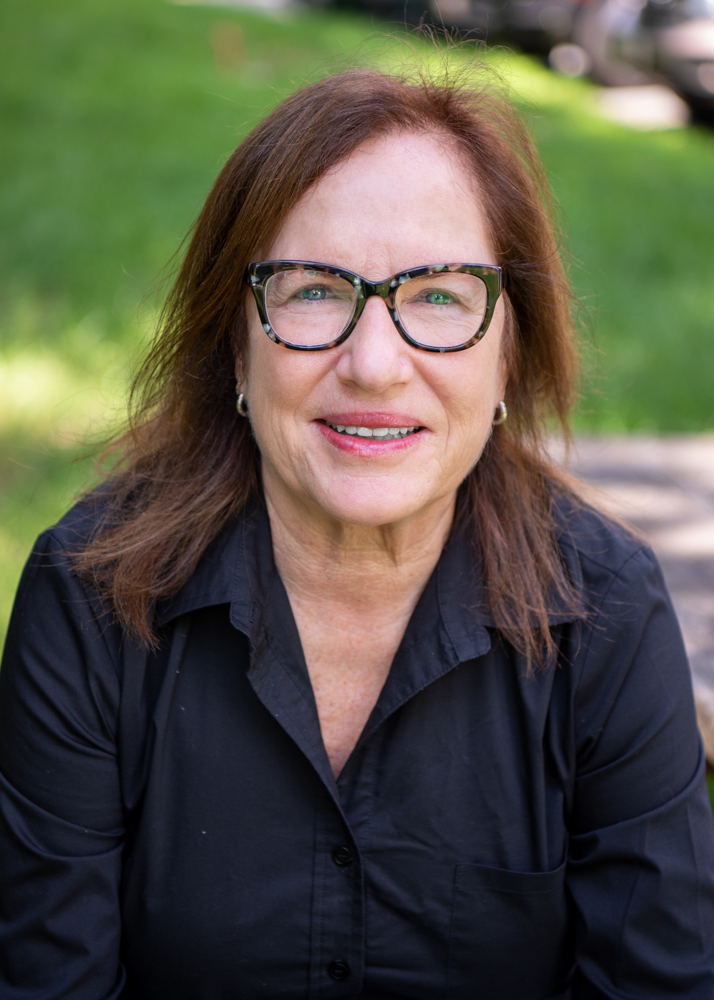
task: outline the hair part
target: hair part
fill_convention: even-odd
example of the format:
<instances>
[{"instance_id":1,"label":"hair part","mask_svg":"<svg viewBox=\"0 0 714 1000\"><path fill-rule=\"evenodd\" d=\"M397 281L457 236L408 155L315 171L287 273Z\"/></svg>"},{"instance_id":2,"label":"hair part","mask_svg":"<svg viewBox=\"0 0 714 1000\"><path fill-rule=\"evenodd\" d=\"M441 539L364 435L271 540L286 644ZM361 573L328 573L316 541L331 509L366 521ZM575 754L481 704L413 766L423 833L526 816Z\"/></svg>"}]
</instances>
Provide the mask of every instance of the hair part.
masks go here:
<instances>
[{"instance_id":1,"label":"hair part","mask_svg":"<svg viewBox=\"0 0 714 1000\"><path fill-rule=\"evenodd\" d=\"M152 644L154 603L177 592L189 580L206 548L260 490L260 456L248 422L235 417L235 371L247 344L244 272L260 248L268 248L294 204L328 171L368 141L395 132L424 132L448 138L480 190L493 248L505 277L508 424L495 428L480 459L461 486L458 519L467 529L480 559L489 611L502 634L532 663L541 663L554 649L547 612L553 595L575 612L581 607L557 545L553 505L556 492L569 489L543 447L545 423L552 417L569 440L568 415L574 399L577 366L569 290L551 220L547 182L527 129L505 98L471 74L457 82L391 75L371 70L352 70L316 82L290 95L247 136L226 162L197 220L184 259L161 316L159 332L131 387L129 427L106 451L117 460L95 500L99 519L93 537L74 554L76 568L101 594L122 626L141 642Z\"/></svg>"}]
</instances>

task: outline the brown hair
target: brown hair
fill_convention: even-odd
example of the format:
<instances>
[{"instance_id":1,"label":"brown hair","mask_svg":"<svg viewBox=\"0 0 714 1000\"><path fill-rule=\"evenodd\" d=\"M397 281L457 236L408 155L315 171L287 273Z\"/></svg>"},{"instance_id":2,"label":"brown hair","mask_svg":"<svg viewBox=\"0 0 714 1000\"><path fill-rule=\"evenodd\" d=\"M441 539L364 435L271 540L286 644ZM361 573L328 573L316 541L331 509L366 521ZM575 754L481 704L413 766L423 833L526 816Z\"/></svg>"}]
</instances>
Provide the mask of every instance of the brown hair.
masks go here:
<instances>
[{"instance_id":1,"label":"brown hair","mask_svg":"<svg viewBox=\"0 0 714 1000\"><path fill-rule=\"evenodd\" d=\"M267 247L295 203L323 174L370 138L398 131L426 131L447 136L478 181L497 259L505 270L507 310L508 422L496 428L460 493L460 522L467 525L481 560L489 609L500 631L533 662L554 646L548 626L548 601L555 592L573 610L579 604L555 541L553 497L564 485L543 450L544 420L554 416L567 437L567 418L574 394L575 358L568 289L549 214L547 188L537 154L521 119L491 86L407 78L366 70L353 70L318 81L292 94L254 129L227 160L199 216L182 265L163 311L159 334L133 382L129 428L109 449L120 460L102 489L98 530L76 556L77 568L107 600L120 623L142 641L151 643L153 602L176 592L189 578L207 547L259 489L259 454L247 421L236 417L234 368L246 341L244 270L259 247Z\"/></svg>"}]
</instances>

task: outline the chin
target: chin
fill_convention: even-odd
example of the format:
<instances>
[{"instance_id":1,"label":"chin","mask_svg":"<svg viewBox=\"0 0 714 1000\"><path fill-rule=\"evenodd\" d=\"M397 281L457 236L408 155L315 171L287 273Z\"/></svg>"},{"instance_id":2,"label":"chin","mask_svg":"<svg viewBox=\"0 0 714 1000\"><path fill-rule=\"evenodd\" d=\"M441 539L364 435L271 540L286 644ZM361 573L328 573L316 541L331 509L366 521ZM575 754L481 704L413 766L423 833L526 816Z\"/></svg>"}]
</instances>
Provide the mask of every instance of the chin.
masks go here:
<instances>
[{"instance_id":1,"label":"chin","mask_svg":"<svg viewBox=\"0 0 714 1000\"><path fill-rule=\"evenodd\" d=\"M367 527L377 527L401 521L417 514L426 504L414 501L429 494L422 483L396 483L380 476L331 486L313 497L326 514L339 522Z\"/></svg>"}]
</instances>

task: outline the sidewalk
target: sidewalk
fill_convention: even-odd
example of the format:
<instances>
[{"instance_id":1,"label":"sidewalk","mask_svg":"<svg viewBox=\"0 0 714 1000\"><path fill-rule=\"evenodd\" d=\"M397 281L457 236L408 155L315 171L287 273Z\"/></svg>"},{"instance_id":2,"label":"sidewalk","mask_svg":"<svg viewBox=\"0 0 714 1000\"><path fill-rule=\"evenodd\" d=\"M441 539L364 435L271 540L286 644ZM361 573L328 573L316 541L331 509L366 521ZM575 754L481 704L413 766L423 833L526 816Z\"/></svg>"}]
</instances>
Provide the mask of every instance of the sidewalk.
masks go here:
<instances>
[{"instance_id":1,"label":"sidewalk","mask_svg":"<svg viewBox=\"0 0 714 1000\"><path fill-rule=\"evenodd\" d=\"M579 438L568 468L603 494L601 506L628 522L649 540L659 559L680 621L692 670L698 718L709 762L714 765L714 435L661 438L649 437Z\"/></svg>"}]
</instances>

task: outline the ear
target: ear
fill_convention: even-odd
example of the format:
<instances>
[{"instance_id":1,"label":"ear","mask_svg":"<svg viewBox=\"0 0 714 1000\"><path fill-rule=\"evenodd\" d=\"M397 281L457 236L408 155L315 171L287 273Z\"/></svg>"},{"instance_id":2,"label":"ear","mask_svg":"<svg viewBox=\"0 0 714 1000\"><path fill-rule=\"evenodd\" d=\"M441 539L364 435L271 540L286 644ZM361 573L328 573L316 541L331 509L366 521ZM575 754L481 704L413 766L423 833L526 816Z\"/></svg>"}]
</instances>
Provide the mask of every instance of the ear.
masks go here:
<instances>
[{"instance_id":1,"label":"ear","mask_svg":"<svg viewBox=\"0 0 714 1000\"><path fill-rule=\"evenodd\" d=\"M499 400L505 400L509 378L509 370L513 355L515 331L515 317L512 305L505 289L496 307L503 309L503 321L501 337L499 368Z\"/></svg>"},{"instance_id":2,"label":"ear","mask_svg":"<svg viewBox=\"0 0 714 1000\"><path fill-rule=\"evenodd\" d=\"M499 400L505 400L508 380L508 365L505 352L502 349L499 364Z\"/></svg>"},{"instance_id":3,"label":"ear","mask_svg":"<svg viewBox=\"0 0 714 1000\"><path fill-rule=\"evenodd\" d=\"M234 365L234 372L237 384L236 392L244 392L247 396L247 383L249 367L248 359L249 345L249 339L247 327L247 317L243 314L235 325L232 340L233 351L235 360ZM247 302L248 308L251 302Z\"/></svg>"},{"instance_id":4,"label":"ear","mask_svg":"<svg viewBox=\"0 0 714 1000\"><path fill-rule=\"evenodd\" d=\"M237 356L236 358L234 372L236 380L236 393L242 392L246 393L247 377L247 366L242 356Z\"/></svg>"}]
</instances>

